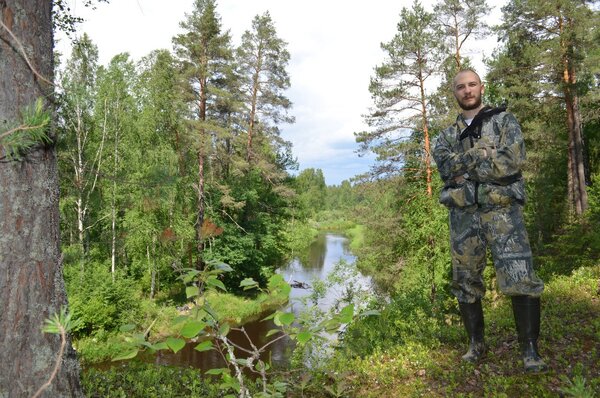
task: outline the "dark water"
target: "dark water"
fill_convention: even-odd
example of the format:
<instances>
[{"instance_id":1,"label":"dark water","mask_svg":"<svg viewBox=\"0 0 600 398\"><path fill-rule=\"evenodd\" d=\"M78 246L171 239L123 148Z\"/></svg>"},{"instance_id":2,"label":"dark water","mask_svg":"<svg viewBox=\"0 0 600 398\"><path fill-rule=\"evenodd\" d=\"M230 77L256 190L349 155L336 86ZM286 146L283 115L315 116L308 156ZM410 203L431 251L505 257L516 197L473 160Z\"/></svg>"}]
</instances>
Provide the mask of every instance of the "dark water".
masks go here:
<instances>
[{"instance_id":1,"label":"dark water","mask_svg":"<svg viewBox=\"0 0 600 398\"><path fill-rule=\"evenodd\" d=\"M347 238L334 234L322 234L311 244L306 253L301 253L278 271L292 286L304 285L304 287L292 287L289 304L285 310L292 311L298 315L308 306L317 305L320 310L325 311L329 310L340 298L349 294L348 288L353 289L359 288L368 289L371 283L369 279L357 273L354 269L355 258L349 250ZM199 352L193 349L197 343L189 343L177 355L165 350L146 360L164 365L191 366L205 370L225 366L225 362L218 351ZM286 365L294 347L294 342L286 337L271 344L262 359L277 367ZM278 334L269 337L265 337L270 330L277 328L272 321L262 321L258 320L244 325L245 330L255 346L260 347L277 338ZM246 348L250 346L248 339L244 334L238 331L232 330L228 336L238 345ZM314 299L309 298L314 291L313 286L320 281L329 285L325 293ZM338 269L338 281L331 281L330 274ZM348 265L340 273L340 261ZM236 356L243 358L248 356L236 350Z\"/></svg>"}]
</instances>

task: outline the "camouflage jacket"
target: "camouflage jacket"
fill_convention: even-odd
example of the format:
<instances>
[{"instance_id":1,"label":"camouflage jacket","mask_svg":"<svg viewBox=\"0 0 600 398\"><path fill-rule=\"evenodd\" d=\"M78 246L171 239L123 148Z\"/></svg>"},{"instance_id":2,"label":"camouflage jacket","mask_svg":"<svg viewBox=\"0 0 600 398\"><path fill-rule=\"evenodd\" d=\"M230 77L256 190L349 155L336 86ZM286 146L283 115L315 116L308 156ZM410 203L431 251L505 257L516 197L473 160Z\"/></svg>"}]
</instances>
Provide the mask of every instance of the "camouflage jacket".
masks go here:
<instances>
[{"instance_id":1,"label":"camouflage jacket","mask_svg":"<svg viewBox=\"0 0 600 398\"><path fill-rule=\"evenodd\" d=\"M525 159L525 148L521 130L517 120L511 113L503 111L484 119L481 125L479 137L466 137L460 141L460 135L468 127L461 113L453 125L442 131L436 141L433 152L433 156L437 164L440 175L445 184L440 196L440 202L449 207L464 207L475 205L483 207L506 206L515 202L524 204L525 200L524 182L521 176L521 169ZM466 179L459 183L454 179L460 175Z\"/></svg>"}]
</instances>

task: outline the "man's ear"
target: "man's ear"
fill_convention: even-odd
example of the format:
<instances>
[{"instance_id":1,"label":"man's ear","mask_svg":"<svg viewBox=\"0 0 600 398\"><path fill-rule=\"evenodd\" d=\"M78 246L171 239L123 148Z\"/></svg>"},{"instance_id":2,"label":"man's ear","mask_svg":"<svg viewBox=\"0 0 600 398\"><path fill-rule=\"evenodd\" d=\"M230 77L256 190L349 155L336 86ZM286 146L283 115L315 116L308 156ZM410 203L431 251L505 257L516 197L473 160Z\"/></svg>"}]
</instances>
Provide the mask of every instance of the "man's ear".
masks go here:
<instances>
[{"instance_id":1,"label":"man's ear","mask_svg":"<svg viewBox=\"0 0 600 398\"><path fill-rule=\"evenodd\" d=\"M482 96L484 95L485 91L485 86L482 82L481 87L481 91L480 91Z\"/></svg>"}]
</instances>

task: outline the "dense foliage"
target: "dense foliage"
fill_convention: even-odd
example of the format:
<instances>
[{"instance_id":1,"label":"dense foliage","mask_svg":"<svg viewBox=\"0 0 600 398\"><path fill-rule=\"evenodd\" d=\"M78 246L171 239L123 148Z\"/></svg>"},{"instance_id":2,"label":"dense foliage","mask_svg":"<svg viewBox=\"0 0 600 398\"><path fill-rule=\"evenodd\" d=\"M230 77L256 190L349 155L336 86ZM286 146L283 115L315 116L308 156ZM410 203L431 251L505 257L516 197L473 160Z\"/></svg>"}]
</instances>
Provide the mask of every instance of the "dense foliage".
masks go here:
<instances>
[{"instance_id":1,"label":"dense foliage","mask_svg":"<svg viewBox=\"0 0 600 398\"><path fill-rule=\"evenodd\" d=\"M468 366L453 369L457 356L448 351L462 345L455 301L447 290L450 270L446 209L436 201L442 183L431 165L428 142L453 121L456 108L448 85L455 71L472 63L464 56L463 44L491 32L484 22L487 8L484 1L439 0L436 13L427 12L418 1L400 13L397 33L383 48L388 57L376 70L369 88L374 100L374 110L366 117L371 130L356 133L362 151L374 151L379 160L370 173L327 187L321 169L302 170L296 177L287 174L296 167L290 144L280 136L280 125L294 121L288 113L291 104L283 94L291 85L286 71L289 56L268 13L255 17L237 49L221 25L214 0L197 0L182 26L185 32L174 39L175 52L159 50L134 63L126 53L115 56L107 66L98 65L97 49L89 37L83 36L74 43L72 56L60 71L62 90L59 110L61 199L65 276L73 312L82 322L74 332L84 346L92 338L105 339L123 324L166 315L156 305L179 306L187 298L179 277L184 270L201 269L212 260L229 264L234 270L221 279L230 290L240 292L240 281L252 278L263 286L290 251L295 253L314 238L317 228L346 231L353 239L358 268L372 276L387 297L367 304L381 316L358 318L344 332L344 345L329 365L332 374L311 375L313 386L324 383L329 389L307 387L313 396L388 396L399 383L413 386L405 394L432 395L481 394L495 396L507 386L505 396L517 396L527 392L527 386L549 396L561 388L585 391L589 387L562 379L562 384L547 379L548 388L524 383L525 389L510 390L517 382L511 367L502 380L507 385L464 388L455 378L475 377ZM502 41L496 52L487 62L486 102L492 105L506 104L521 122L529 159L524 173L529 187L525 213L539 275L547 282L551 305L546 340L561 345L568 339L558 331L562 298L575 302L576 306L566 311L570 320L599 315L594 285L600 276L600 55L597 2L510 0L503 9L503 23L493 30ZM115 383L115 395L142 391L155 377L168 380L168 376L150 367L128 369L131 387L121 387L124 378L117 370L105 375L91 370L86 377L87 391L105 394L103 376ZM507 302L496 294L493 267L486 269L486 310L492 312L492 330L500 334L493 343L512 345ZM556 368L570 369L569 378L586 376L581 368L598 359L599 338L586 324L574 346L591 348L589 356L576 356L579 368L568 367L569 352L554 353L550 361ZM182 395L219 394L181 370L183 380L171 389ZM592 387L599 391L598 370L589 370ZM494 354L506 366L510 355L499 349ZM487 367L483 371L491 380L499 371ZM469 20L469 24L452 25L452 21ZM148 396L163 394L157 387Z\"/></svg>"}]
</instances>

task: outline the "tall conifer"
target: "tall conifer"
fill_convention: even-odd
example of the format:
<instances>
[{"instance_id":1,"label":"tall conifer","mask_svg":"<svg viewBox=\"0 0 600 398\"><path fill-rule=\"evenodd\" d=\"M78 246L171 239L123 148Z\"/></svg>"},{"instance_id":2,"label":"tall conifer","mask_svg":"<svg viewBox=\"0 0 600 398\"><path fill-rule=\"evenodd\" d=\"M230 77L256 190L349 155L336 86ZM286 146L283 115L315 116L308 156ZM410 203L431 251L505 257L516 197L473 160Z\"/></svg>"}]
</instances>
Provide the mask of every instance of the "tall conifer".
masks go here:
<instances>
[{"instance_id":1,"label":"tall conifer","mask_svg":"<svg viewBox=\"0 0 600 398\"><path fill-rule=\"evenodd\" d=\"M217 127L215 118L219 81L227 76L227 69L231 67L232 50L230 44L230 37L228 32L222 32L220 18L216 10L216 2L212 0L196 0L191 14L186 14L186 19L180 25L186 31L173 39L176 54L181 62L185 90L187 94L186 98L190 105L190 126L194 137L197 162L197 179L196 184L197 200L196 235L196 264L197 268L203 268L204 237L202 228L205 220L206 204L205 194L208 156L211 150L211 135Z\"/></svg>"}]
</instances>

